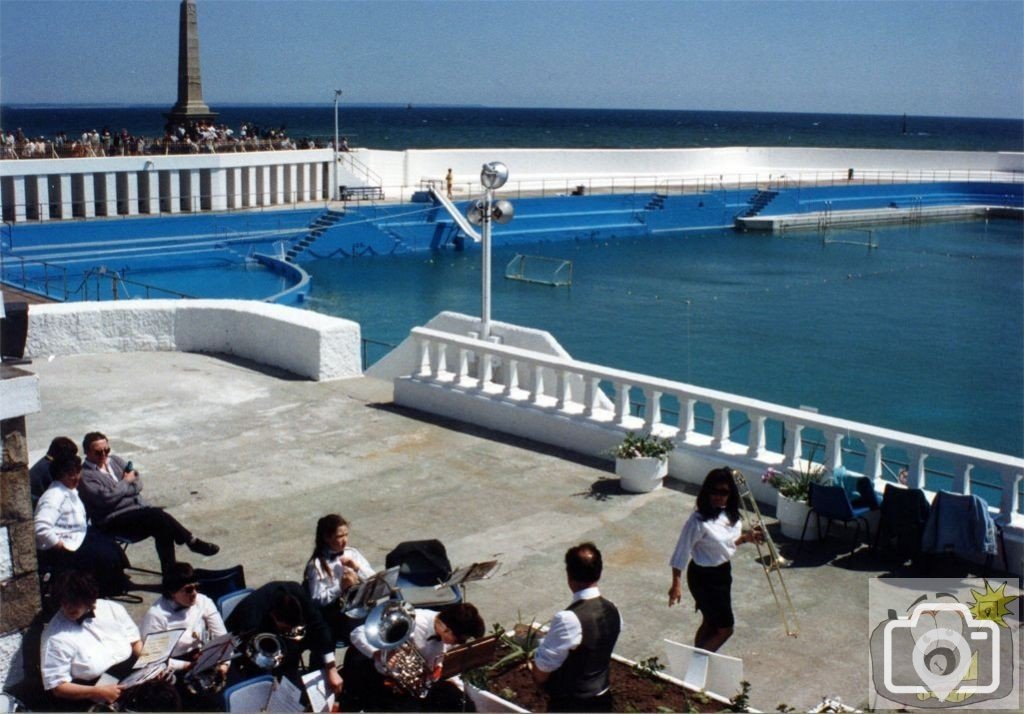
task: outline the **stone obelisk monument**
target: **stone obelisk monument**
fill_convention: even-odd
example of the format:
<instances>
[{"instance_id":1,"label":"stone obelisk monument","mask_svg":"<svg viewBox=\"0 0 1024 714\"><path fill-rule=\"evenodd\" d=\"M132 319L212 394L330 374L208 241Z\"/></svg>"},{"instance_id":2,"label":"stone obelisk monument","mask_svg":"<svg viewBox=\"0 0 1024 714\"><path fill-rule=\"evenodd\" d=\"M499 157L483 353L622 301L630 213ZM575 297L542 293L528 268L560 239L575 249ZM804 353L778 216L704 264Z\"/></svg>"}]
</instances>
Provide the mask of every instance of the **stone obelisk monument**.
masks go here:
<instances>
[{"instance_id":1,"label":"stone obelisk monument","mask_svg":"<svg viewBox=\"0 0 1024 714\"><path fill-rule=\"evenodd\" d=\"M186 124L193 121L212 121L218 114L211 111L203 100L201 79L197 11L195 0L182 0L180 6L177 102L165 116L171 123Z\"/></svg>"}]
</instances>

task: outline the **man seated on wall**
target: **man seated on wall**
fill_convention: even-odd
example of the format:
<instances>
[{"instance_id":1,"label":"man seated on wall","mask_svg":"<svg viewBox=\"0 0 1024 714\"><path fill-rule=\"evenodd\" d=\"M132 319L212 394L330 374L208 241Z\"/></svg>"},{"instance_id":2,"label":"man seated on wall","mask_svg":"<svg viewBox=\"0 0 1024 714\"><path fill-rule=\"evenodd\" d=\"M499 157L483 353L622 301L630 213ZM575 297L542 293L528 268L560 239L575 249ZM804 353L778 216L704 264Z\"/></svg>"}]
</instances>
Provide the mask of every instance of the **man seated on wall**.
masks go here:
<instances>
[{"instance_id":1,"label":"man seated on wall","mask_svg":"<svg viewBox=\"0 0 1024 714\"><path fill-rule=\"evenodd\" d=\"M79 489L92 523L111 535L124 537L134 541L153 537L162 570L166 574L176 561L175 544L185 545L193 552L209 557L219 552L219 546L199 539L172 516L162 509L150 506L141 496L142 484L141 477L131 464L120 457L112 454L107 437L99 432L89 432L82 441L85 458L81 482Z\"/></svg>"}]
</instances>

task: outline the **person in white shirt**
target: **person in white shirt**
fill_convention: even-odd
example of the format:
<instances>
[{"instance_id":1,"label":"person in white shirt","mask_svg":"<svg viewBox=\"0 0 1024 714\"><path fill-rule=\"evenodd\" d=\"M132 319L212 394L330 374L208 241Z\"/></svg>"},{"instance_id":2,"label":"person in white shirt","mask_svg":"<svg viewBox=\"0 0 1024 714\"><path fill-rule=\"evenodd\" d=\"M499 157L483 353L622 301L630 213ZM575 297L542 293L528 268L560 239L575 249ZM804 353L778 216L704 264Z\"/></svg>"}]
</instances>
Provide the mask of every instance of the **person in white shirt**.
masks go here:
<instances>
[{"instance_id":1,"label":"person in white shirt","mask_svg":"<svg viewBox=\"0 0 1024 714\"><path fill-rule=\"evenodd\" d=\"M593 542L585 542L568 549L565 555L566 582L572 594L572 603L552 618L550 628L537 647L530 669L534 682L544 687L549 697L547 711L609 712L615 710L610 678L610 664L613 651L622 627L621 615L615 604L602 596L598 586L603 570L603 555Z\"/></svg>"},{"instance_id":2,"label":"person in white shirt","mask_svg":"<svg viewBox=\"0 0 1024 714\"><path fill-rule=\"evenodd\" d=\"M688 587L702 616L702 621L695 634L694 643L696 647L713 652L718 650L733 634L734 620L731 603L731 559L740 543L761 542L765 535L758 529L743 531L740 516L740 495L730 468L724 467L708 472L697 497L696 508L684 525L670 562L672 578L669 594L669 608L681 601L681 573L686 568Z\"/></svg>"},{"instance_id":3,"label":"person in white shirt","mask_svg":"<svg viewBox=\"0 0 1024 714\"><path fill-rule=\"evenodd\" d=\"M100 594L106 596L123 594L131 584L123 570L128 564L123 551L112 538L89 527L85 507L79 496L78 489L82 474L82 459L76 454L65 453L54 458L49 464L49 471L54 479L37 502L34 519L35 536L39 562L43 566L57 571L75 569L91 571L97 579Z\"/></svg>"},{"instance_id":4,"label":"person in white shirt","mask_svg":"<svg viewBox=\"0 0 1024 714\"><path fill-rule=\"evenodd\" d=\"M138 629L123 606L118 603L98 598L98 587L92 575L81 571L66 571L57 576L56 585L61 607L44 629L41 642L41 670L44 689L61 700L89 700L111 704L119 699L123 688L117 684L97 684L98 677L107 672L119 677L126 674L143 647Z\"/></svg>"},{"instance_id":5,"label":"person in white shirt","mask_svg":"<svg viewBox=\"0 0 1024 714\"><path fill-rule=\"evenodd\" d=\"M365 557L356 549L348 545L350 524L339 514L330 514L319 518L316 529L315 548L306 566L304 582L311 598L320 608L325 620L330 625L335 641L347 641L349 634L359 621L344 615L341 605L343 597L349 589L373 576L375 572Z\"/></svg>"},{"instance_id":6,"label":"person in white shirt","mask_svg":"<svg viewBox=\"0 0 1024 714\"><path fill-rule=\"evenodd\" d=\"M155 632L179 629L185 629L172 651L170 665L175 670L188 669L204 642L221 636L227 633L224 622L213 601L198 591L198 584L193 567L186 562L176 562L163 577L162 584L163 595L146 612L140 629L143 637Z\"/></svg>"},{"instance_id":7,"label":"person in white shirt","mask_svg":"<svg viewBox=\"0 0 1024 714\"><path fill-rule=\"evenodd\" d=\"M385 686L386 660L391 650L381 648L379 642L373 641L366 624L356 627L351 634L351 646L346 653L343 672L346 684L342 702L343 710L393 710L396 703L399 711L411 708L399 702L391 701L397 693L394 687ZM439 612L427 609L416 609L412 635L409 640L424 659L427 676L436 680L440 677L444 656L448 649L484 635L485 625L476 607L468 603L459 603ZM461 711L461 696L452 692L449 687L433 684L428 696L429 710L450 711Z\"/></svg>"}]
</instances>

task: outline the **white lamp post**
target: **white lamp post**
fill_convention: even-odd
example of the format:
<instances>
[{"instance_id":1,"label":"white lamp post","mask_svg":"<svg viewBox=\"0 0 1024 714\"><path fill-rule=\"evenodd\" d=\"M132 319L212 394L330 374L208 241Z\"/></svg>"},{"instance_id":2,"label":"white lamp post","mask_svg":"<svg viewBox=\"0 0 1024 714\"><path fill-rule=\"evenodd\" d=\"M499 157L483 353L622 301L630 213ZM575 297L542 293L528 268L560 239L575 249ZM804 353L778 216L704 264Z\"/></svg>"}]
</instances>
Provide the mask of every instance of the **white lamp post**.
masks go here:
<instances>
[{"instance_id":1,"label":"white lamp post","mask_svg":"<svg viewBox=\"0 0 1024 714\"><path fill-rule=\"evenodd\" d=\"M334 92L334 158L333 171L331 172L333 184L332 195L335 201L339 200L338 169L339 134L338 113L339 100L343 90L335 89Z\"/></svg>"},{"instance_id":2,"label":"white lamp post","mask_svg":"<svg viewBox=\"0 0 1024 714\"><path fill-rule=\"evenodd\" d=\"M491 226L492 220L502 224L508 223L515 213L512 204L505 200L493 201L493 192L504 185L508 178L508 169L502 162L491 162L482 166L481 183L485 189L485 199L477 201L468 208L467 217L471 223L481 226L482 262L481 329L480 339L487 339L490 334L491 292Z\"/></svg>"}]
</instances>

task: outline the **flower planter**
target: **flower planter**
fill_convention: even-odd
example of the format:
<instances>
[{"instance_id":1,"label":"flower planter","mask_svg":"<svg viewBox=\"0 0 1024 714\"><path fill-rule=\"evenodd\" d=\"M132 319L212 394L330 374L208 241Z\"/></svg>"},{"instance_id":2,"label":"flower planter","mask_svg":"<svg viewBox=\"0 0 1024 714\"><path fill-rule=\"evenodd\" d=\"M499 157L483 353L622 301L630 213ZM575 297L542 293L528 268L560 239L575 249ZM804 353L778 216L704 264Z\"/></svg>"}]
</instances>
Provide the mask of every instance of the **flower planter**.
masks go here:
<instances>
[{"instance_id":1,"label":"flower planter","mask_svg":"<svg viewBox=\"0 0 1024 714\"><path fill-rule=\"evenodd\" d=\"M779 521L782 534L787 537L796 540L800 539L806 518L811 508L807 503L790 499L778 494L776 516ZM813 540L818 538L817 518L813 517L807 523L807 529L804 540Z\"/></svg>"},{"instance_id":2,"label":"flower planter","mask_svg":"<svg viewBox=\"0 0 1024 714\"><path fill-rule=\"evenodd\" d=\"M667 460L657 457L639 457L627 459L616 457L616 473L619 477L621 488L625 491L633 493L646 493L660 488L668 470Z\"/></svg>"}]
</instances>

